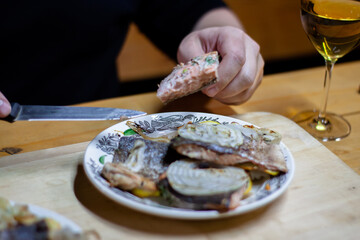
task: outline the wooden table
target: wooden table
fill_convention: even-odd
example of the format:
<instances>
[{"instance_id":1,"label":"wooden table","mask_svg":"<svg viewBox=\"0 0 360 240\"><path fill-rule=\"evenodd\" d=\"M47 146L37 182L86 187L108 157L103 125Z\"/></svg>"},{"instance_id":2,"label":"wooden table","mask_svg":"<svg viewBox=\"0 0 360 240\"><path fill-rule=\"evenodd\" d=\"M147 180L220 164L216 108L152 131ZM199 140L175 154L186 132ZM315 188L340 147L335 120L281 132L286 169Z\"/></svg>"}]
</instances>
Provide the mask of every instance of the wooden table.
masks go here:
<instances>
[{"instance_id":1,"label":"wooden table","mask_svg":"<svg viewBox=\"0 0 360 240\"><path fill-rule=\"evenodd\" d=\"M0 122L0 149L2 149L0 161L0 195L16 201L31 203L53 210L71 219L85 229L93 229L99 233L103 239L287 239L358 239L360 232L360 106L359 86L360 82L360 61L338 65L335 68L328 107L329 111L342 114L352 124L352 132L349 137L339 142L320 143L288 119L301 110L317 107L321 97L324 68L318 68L266 76L262 84L250 101L240 106L227 106L199 94L193 95L164 106L160 102L153 93L144 94L80 104L84 106L96 106L128 108L154 113L168 111L186 111L207 112L233 116L252 123L277 130L283 135L283 141L294 155L296 168L294 178L288 190L279 198L272 203L255 211L239 216L220 220L202 221L193 221L171 220L147 215L128 209L110 200L95 189L87 178L82 167L83 155L88 142L104 129L116 123L112 121L88 122L18 122L12 123ZM17 150L21 151L13 155L8 154Z\"/></svg>"},{"instance_id":2,"label":"wooden table","mask_svg":"<svg viewBox=\"0 0 360 240\"><path fill-rule=\"evenodd\" d=\"M201 94L196 94L164 106L156 97L154 93L136 95L80 104L78 106L94 106L127 108L153 113L168 111L191 111L215 113L225 115L231 115L242 113L262 111L274 113L290 118L300 111L319 107L322 99L322 88L324 73L324 68L310 69L286 73L265 76L261 85L251 99L245 104L238 106L228 106L207 98ZM86 122L16 122L11 124L0 121L0 156L8 156L10 152L18 149L21 153L89 141L100 132L115 123L114 121ZM328 105L328 110L341 114L350 122L352 129L350 136L339 142L327 142L323 144L358 173L360 173L360 96L359 92L360 78L360 61L349 63L337 64L334 69Z\"/></svg>"}]
</instances>

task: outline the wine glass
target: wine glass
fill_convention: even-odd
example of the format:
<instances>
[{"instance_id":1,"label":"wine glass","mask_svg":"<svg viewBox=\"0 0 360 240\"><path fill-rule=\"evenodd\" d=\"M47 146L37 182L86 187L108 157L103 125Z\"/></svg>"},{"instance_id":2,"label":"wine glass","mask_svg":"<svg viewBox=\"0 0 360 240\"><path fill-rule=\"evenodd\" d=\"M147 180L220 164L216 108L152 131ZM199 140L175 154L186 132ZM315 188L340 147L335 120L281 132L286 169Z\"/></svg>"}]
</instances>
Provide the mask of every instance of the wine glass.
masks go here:
<instances>
[{"instance_id":1,"label":"wine glass","mask_svg":"<svg viewBox=\"0 0 360 240\"><path fill-rule=\"evenodd\" d=\"M323 141L328 141L333 140L337 141L349 135L351 131L351 127L348 121L341 116L334 113L330 113L326 112L328 98L332 72L335 62L352 50L360 43L360 0L301 0L301 21L304 29L309 39L325 60L325 64L326 68L324 82L322 106L319 110L299 112L293 119L296 122L315 137Z\"/></svg>"}]
</instances>

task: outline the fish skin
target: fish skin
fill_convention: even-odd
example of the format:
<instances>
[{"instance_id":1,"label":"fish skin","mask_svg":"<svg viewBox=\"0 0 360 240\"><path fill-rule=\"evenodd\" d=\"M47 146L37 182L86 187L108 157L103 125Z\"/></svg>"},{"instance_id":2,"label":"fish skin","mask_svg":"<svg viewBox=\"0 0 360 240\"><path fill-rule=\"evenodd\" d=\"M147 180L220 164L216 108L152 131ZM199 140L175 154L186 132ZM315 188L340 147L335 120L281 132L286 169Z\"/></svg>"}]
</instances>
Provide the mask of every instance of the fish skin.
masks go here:
<instances>
[{"instance_id":1,"label":"fish skin","mask_svg":"<svg viewBox=\"0 0 360 240\"><path fill-rule=\"evenodd\" d=\"M284 157L282 156L280 148L278 144L267 144L261 139L251 139L247 137L244 138L244 142L238 149L220 146L212 143L208 143L186 139L182 137L176 137L171 143L173 148L180 154L196 159L213 162L222 165L235 165L240 163L251 162L260 167L260 169L266 170L266 169L270 170L286 172L288 171Z\"/></svg>"},{"instance_id":2,"label":"fish skin","mask_svg":"<svg viewBox=\"0 0 360 240\"><path fill-rule=\"evenodd\" d=\"M157 191L157 183L161 174L166 171L168 165L165 161L165 157L167 154L169 147L169 143L159 142L144 139L137 136L122 136L119 141L118 149L115 151L113 161L105 164L102 170L102 176L109 182L112 187L117 187L123 190L130 191L134 189L141 189L152 192Z\"/></svg>"},{"instance_id":3,"label":"fish skin","mask_svg":"<svg viewBox=\"0 0 360 240\"><path fill-rule=\"evenodd\" d=\"M167 165L165 159L170 145L169 143L159 142L148 140L134 136L125 136L120 138L119 142L119 146L114 155L113 163L120 163L124 166L137 173L152 180L156 181L161 174L166 171Z\"/></svg>"}]
</instances>

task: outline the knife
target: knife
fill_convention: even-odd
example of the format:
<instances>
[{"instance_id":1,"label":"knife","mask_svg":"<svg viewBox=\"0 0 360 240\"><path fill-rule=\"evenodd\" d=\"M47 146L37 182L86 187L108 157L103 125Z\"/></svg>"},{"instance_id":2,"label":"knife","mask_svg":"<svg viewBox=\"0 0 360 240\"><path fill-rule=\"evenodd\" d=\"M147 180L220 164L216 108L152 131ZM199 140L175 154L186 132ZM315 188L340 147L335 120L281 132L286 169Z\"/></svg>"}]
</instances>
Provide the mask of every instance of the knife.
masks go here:
<instances>
[{"instance_id":1,"label":"knife","mask_svg":"<svg viewBox=\"0 0 360 240\"><path fill-rule=\"evenodd\" d=\"M124 120L140 116L146 115L146 113L140 111L125 109L113 108L91 107L83 107L61 106L53 106L31 105L21 105L18 103L11 103L12 109L10 114L7 118L3 119L9 122L20 121L83 121L106 120Z\"/></svg>"}]
</instances>

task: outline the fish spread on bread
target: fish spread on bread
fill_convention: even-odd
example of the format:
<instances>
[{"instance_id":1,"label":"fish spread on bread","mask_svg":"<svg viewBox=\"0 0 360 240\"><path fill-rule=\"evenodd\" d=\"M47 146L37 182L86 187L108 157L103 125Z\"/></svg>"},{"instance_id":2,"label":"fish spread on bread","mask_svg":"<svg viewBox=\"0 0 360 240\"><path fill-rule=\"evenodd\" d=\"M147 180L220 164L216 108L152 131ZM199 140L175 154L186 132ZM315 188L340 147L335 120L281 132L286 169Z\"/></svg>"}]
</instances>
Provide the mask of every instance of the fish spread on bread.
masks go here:
<instances>
[{"instance_id":1,"label":"fish spread on bread","mask_svg":"<svg viewBox=\"0 0 360 240\"><path fill-rule=\"evenodd\" d=\"M165 104L177 99L191 94L201 90L205 87L215 83L218 77L217 70L219 63L219 56L217 50L200 56L195 57L185 64L183 63L178 64L168 76L160 82L157 92L157 97Z\"/></svg>"}]
</instances>

